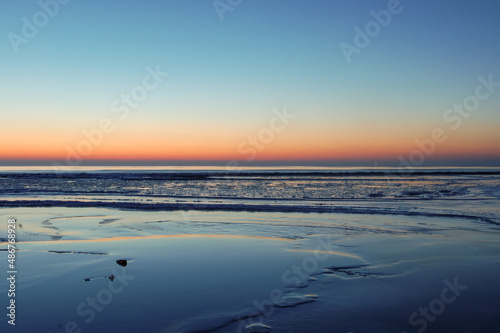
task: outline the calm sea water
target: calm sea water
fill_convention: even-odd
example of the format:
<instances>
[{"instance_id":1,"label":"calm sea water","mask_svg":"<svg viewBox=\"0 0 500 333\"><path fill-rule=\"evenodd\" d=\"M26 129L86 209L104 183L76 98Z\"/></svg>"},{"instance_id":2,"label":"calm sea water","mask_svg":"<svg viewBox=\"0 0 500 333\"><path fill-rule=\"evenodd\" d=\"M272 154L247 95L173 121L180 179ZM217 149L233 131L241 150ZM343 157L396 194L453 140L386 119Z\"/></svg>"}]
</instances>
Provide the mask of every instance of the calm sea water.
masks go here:
<instances>
[{"instance_id":1,"label":"calm sea water","mask_svg":"<svg viewBox=\"0 0 500 333\"><path fill-rule=\"evenodd\" d=\"M0 207L28 207L45 206L86 207L91 206L145 210L219 210L325 212L377 212L384 207L406 207L402 212L412 205L434 205L434 214L444 214L444 211L436 211L437 207L464 200L489 202L500 198L500 168L421 168L410 170L391 168L246 168L230 171L220 167L151 167L84 167L64 172L54 172L50 167L33 168L0 168ZM482 204L480 216L488 215L495 220L496 210L494 206Z\"/></svg>"}]
</instances>

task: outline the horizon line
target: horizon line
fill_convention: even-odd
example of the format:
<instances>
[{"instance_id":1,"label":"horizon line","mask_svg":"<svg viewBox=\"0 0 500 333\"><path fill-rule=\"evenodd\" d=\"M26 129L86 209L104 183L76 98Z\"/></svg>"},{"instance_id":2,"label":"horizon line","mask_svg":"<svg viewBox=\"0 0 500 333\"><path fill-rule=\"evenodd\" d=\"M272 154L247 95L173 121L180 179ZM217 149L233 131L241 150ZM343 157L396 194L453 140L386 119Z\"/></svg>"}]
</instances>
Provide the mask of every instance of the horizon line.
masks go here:
<instances>
[{"instance_id":1,"label":"horizon line","mask_svg":"<svg viewBox=\"0 0 500 333\"><path fill-rule=\"evenodd\" d=\"M39 159L0 159L0 167L51 167L68 168L109 166L118 167L225 167L235 168L242 167L393 167L408 167L412 168L427 167L500 167L500 158L491 157L493 158L484 158L440 159L428 160L421 164L403 163L395 159L387 160L383 159L379 160L366 159L336 160L262 160L249 162L247 161L225 160L150 160L146 159L134 160L99 160L93 159L85 160L75 165L63 160Z\"/></svg>"}]
</instances>

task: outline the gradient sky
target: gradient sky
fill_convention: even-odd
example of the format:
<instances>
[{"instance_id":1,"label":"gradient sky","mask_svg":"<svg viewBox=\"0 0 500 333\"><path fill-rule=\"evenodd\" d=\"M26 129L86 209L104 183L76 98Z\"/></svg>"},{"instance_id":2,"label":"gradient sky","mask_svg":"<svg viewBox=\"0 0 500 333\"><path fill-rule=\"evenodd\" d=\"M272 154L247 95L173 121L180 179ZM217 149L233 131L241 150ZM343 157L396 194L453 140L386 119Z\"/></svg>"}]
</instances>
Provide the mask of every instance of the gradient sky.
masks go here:
<instances>
[{"instance_id":1,"label":"gradient sky","mask_svg":"<svg viewBox=\"0 0 500 333\"><path fill-rule=\"evenodd\" d=\"M219 16L212 1L123 1L73 0L59 7L58 12L45 22L39 2L21 0L0 2L0 59L1 118L0 127L0 164L50 164L55 161L64 164L83 165L93 163L150 163L224 164L231 160L250 165L273 161L278 164L341 165L378 165L396 166L404 159L415 165L500 165L500 86L495 87L468 117L446 111L475 94L481 76L500 83L499 1L428 0L402 0L390 22L371 35L369 44L353 54L349 64L340 46L343 42L355 46L355 27L362 29L374 19L370 11L388 10L388 1L343 1L245 0ZM157 67L170 74L125 116L124 112L115 112L122 95L142 85L148 69ZM12 41L14 34L23 39L24 16L30 22L38 19L42 26L14 50ZM110 119L113 129L99 137L96 133L102 120ZM272 119L285 110L295 117L286 124ZM436 128L441 128L447 139L429 143ZM82 133L86 130L95 134L93 144ZM429 144L418 147L416 140Z\"/></svg>"}]
</instances>

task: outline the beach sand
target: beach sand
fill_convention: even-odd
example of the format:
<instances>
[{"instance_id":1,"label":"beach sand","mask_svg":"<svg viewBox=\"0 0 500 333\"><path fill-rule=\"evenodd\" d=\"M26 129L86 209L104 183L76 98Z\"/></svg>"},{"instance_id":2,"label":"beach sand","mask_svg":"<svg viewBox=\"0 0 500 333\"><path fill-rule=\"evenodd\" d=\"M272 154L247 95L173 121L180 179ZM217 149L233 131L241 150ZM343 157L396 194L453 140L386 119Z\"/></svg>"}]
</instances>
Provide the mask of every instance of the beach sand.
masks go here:
<instances>
[{"instance_id":1,"label":"beach sand","mask_svg":"<svg viewBox=\"0 0 500 333\"><path fill-rule=\"evenodd\" d=\"M500 247L498 226L463 219L377 215L220 212L187 211L156 212L82 208L53 208L2 208L0 219L16 218L20 227L17 232L16 331L29 332L245 332L249 331L297 332L499 332L500 328L499 315ZM1 279L0 290L8 291L7 279ZM0 251L0 260L7 264L7 251ZM117 259L127 259L126 268L116 264Z\"/></svg>"}]
</instances>

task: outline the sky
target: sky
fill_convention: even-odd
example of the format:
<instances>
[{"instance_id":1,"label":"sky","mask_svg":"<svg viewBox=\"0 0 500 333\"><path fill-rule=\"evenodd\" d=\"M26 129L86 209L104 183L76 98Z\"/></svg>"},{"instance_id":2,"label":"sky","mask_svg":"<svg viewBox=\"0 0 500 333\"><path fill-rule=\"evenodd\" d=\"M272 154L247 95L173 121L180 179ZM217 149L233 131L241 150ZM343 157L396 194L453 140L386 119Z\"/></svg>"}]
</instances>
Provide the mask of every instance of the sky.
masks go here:
<instances>
[{"instance_id":1,"label":"sky","mask_svg":"<svg viewBox=\"0 0 500 333\"><path fill-rule=\"evenodd\" d=\"M463 166L500 166L500 53L499 1L429 0L354 1L260 0L173 1L21 0L0 2L0 90L0 165L61 165L72 166L97 164L170 165L252 165L381 166Z\"/></svg>"}]
</instances>

